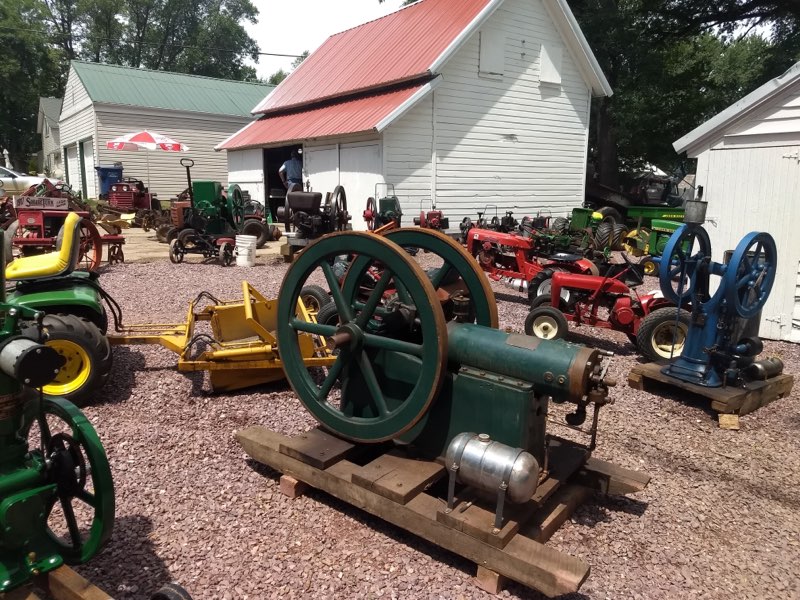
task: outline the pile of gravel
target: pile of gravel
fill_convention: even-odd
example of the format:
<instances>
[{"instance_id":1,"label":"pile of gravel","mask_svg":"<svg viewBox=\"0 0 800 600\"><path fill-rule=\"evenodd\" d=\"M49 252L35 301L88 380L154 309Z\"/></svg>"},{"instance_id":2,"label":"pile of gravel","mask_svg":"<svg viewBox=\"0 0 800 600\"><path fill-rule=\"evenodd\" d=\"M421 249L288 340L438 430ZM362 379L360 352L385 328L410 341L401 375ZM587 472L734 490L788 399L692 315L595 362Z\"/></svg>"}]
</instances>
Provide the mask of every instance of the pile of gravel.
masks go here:
<instances>
[{"instance_id":1,"label":"pile of gravel","mask_svg":"<svg viewBox=\"0 0 800 600\"><path fill-rule=\"evenodd\" d=\"M145 598L165 582L178 580L199 600L287 597L386 598L468 598L489 596L471 584L474 564L316 491L293 501L278 493L278 474L249 461L233 437L236 431L256 423L290 435L315 425L285 382L227 394L211 395L205 374L180 374L175 368L176 356L158 347L115 347L111 380L86 413L101 436L111 462L117 492L117 518L113 540L104 552L78 571L118 599ZM616 403L602 411L597 457L653 475L649 488L631 498L594 496L555 535L549 544L589 562L593 571L577 598L796 598L800 587L800 406L792 396L742 418L740 432L720 430L708 407L675 397L665 398L627 388L627 373L639 360L625 335L584 328L572 339L617 352L610 371L620 383L613 393ZM125 322L182 322L189 302L202 288L222 299L238 299L244 278L269 297L276 297L287 265L278 260L252 269L198 264L173 265L168 262L117 265L103 273L101 283L125 309ZM497 284L500 326L520 332L527 311L523 296ZM800 346L768 342L764 352L782 357L790 374L799 371ZM539 595L513 584L502 594L507 597L535 598Z\"/></svg>"}]
</instances>

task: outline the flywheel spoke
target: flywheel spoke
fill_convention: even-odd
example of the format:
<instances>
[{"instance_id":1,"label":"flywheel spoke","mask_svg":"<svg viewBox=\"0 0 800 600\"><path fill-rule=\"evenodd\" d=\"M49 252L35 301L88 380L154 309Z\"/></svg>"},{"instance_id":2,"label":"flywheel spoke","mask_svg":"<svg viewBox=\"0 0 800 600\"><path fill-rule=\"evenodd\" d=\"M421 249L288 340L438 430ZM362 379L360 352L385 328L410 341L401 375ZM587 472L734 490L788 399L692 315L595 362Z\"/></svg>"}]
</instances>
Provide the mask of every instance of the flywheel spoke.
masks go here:
<instances>
[{"instance_id":1,"label":"flywheel spoke","mask_svg":"<svg viewBox=\"0 0 800 600\"><path fill-rule=\"evenodd\" d=\"M423 345L404 341L372 334L364 333L364 342L365 346L389 351L393 351L411 355L421 357L423 353Z\"/></svg>"},{"instance_id":2,"label":"flywheel spoke","mask_svg":"<svg viewBox=\"0 0 800 600\"><path fill-rule=\"evenodd\" d=\"M72 543L75 548L80 548L82 545L82 540L80 534L80 532L70 498L65 497L61 497L60 502L67 524L68 529Z\"/></svg>"},{"instance_id":3,"label":"flywheel spoke","mask_svg":"<svg viewBox=\"0 0 800 600\"><path fill-rule=\"evenodd\" d=\"M295 318L290 323L291 327L296 331L304 332L324 336L329 337L335 334L337 330L336 326L306 321Z\"/></svg>"},{"instance_id":4,"label":"flywheel spoke","mask_svg":"<svg viewBox=\"0 0 800 600\"><path fill-rule=\"evenodd\" d=\"M437 271L435 275L431 280L434 288L438 289L447 276L453 268L452 264L445 262Z\"/></svg>"},{"instance_id":5,"label":"flywheel spoke","mask_svg":"<svg viewBox=\"0 0 800 600\"><path fill-rule=\"evenodd\" d=\"M76 493L75 497L79 499L91 507L96 508L96 496L84 489L82 489Z\"/></svg>"},{"instance_id":6,"label":"flywheel spoke","mask_svg":"<svg viewBox=\"0 0 800 600\"><path fill-rule=\"evenodd\" d=\"M386 416L389 412L387 404L372 366L366 353L362 352L359 357L359 365L366 384L369 390L376 407L381 416Z\"/></svg>"},{"instance_id":7,"label":"flywheel spoke","mask_svg":"<svg viewBox=\"0 0 800 600\"><path fill-rule=\"evenodd\" d=\"M319 389L318 395L318 399L320 402L325 401L333 386L341 373L345 363L345 357L349 357L349 352L342 350L332 366L328 367L328 373L325 379Z\"/></svg>"},{"instance_id":8,"label":"flywheel spoke","mask_svg":"<svg viewBox=\"0 0 800 600\"><path fill-rule=\"evenodd\" d=\"M321 266L333 298L338 313L343 324L348 323L353 320L352 310L349 304L344 300L338 279L333 271L332 266L326 261L322 261Z\"/></svg>"},{"instance_id":9,"label":"flywheel spoke","mask_svg":"<svg viewBox=\"0 0 800 600\"><path fill-rule=\"evenodd\" d=\"M366 326L367 321L372 317L379 303L383 296L393 275L389 269L385 269L382 275L369 297L363 309L356 320L357 325L362 328Z\"/></svg>"}]
</instances>

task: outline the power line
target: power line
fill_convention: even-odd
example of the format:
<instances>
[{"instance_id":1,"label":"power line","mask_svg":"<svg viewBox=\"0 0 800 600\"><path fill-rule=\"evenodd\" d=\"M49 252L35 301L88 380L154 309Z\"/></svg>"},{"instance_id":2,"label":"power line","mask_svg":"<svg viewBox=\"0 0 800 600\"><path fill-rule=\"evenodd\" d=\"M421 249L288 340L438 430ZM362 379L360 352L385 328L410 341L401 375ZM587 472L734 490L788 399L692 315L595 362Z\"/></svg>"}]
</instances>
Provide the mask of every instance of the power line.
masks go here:
<instances>
[{"instance_id":1,"label":"power line","mask_svg":"<svg viewBox=\"0 0 800 600\"><path fill-rule=\"evenodd\" d=\"M158 44L160 43L142 41L136 42L127 41L126 44L159 47L163 46L176 47L183 49L193 49L210 50L224 52L238 53L238 50L216 47L189 45L174 43ZM55 33L34 29L20 28L4 26L0 26L0 30L19 32L23 32L34 33L47 36L61 35L63 36L68 35L63 33ZM259 52L255 53L260 56L266 56L292 58L300 58L301 55L279 53ZM100 37L98 38L92 40L120 42L119 38Z\"/></svg>"}]
</instances>

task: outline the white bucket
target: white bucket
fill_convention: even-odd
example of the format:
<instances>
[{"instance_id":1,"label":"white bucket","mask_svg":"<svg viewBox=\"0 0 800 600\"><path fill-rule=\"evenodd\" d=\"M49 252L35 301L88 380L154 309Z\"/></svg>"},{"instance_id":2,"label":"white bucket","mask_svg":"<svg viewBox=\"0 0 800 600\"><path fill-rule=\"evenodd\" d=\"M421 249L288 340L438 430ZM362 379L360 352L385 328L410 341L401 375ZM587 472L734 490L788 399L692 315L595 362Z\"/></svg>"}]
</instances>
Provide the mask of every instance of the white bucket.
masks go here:
<instances>
[{"instance_id":1,"label":"white bucket","mask_svg":"<svg viewBox=\"0 0 800 600\"><path fill-rule=\"evenodd\" d=\"M242 266L251 267L255 266L255 262L257 238L256 236L248 235L237 235L235 239L236 251L236 262L237 266Z\"/></svg>"}]
</instances>

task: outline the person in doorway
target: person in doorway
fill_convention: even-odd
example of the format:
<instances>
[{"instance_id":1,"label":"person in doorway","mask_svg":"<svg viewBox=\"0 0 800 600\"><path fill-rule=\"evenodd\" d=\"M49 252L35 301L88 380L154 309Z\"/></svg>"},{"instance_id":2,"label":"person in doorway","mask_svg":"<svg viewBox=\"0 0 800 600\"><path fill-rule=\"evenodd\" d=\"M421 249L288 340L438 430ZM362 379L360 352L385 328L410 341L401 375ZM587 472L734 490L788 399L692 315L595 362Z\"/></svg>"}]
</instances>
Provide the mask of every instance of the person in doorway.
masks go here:
<instances>
[{"instance_id":1,"label":"person in doorway","mask_svg":"<svg viewBox=\"0 0 800 600\"><path fill-rule=\"evenodd\" d=\"M285 161L279 169L279 175L288 193L292 191L302 191L302 171L303 165L297 149L293 149L289 160Z\"/></svg>"}]
</instances>

